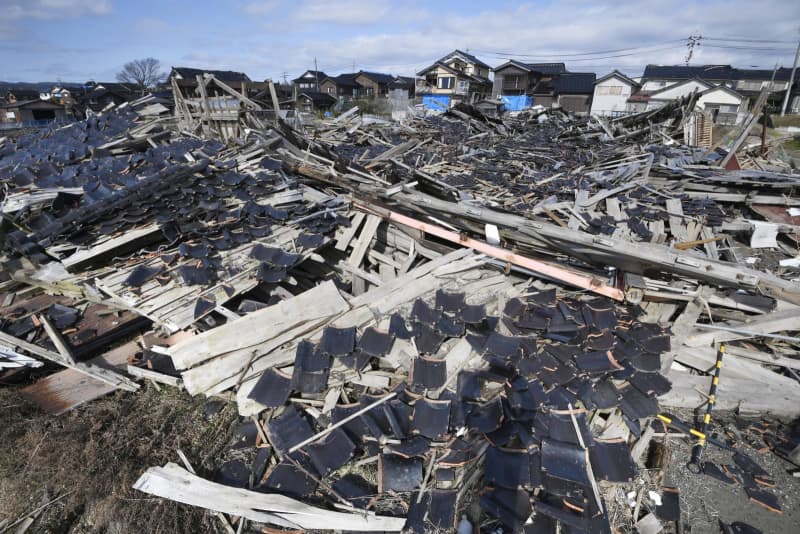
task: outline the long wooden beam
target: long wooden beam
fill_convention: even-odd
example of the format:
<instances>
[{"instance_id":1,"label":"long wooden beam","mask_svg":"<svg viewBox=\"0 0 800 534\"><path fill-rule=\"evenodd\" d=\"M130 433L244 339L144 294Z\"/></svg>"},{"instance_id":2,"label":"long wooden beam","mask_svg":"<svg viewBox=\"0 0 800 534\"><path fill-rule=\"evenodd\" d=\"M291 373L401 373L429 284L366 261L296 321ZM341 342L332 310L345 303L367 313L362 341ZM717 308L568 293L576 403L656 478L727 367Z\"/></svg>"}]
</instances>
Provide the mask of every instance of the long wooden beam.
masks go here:
<instances>
[{"instance_id":1,"label":"long wooden beam","mask_svg":"<svg viewBox=\"0 0 800 534\"><path fill-rule=\"evenodd\" d=\"M573 272L547 263L522 256L509 250L493 246L446 229L434 224L422 222L388 209L369 204L360 200L354 199L353 204L358 207L367 211L372 212L390 221L419 230L459 245L467 247L490 256L524 268L552 279L606 296L619 301L624 300L624 293L619 289L608 285L596 278Z\"/></svg>"}]
</instances>

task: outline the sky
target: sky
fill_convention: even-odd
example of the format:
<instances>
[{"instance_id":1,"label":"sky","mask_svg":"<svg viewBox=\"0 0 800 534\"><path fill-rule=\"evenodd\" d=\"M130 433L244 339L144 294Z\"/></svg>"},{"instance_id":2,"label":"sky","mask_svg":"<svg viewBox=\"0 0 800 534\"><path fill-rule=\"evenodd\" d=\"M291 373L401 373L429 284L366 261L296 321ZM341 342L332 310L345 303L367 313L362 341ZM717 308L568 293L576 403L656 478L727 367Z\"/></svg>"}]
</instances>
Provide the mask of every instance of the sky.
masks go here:
<instances>
[{"instance_id":1,"label":"sky","mask_svg":"<svg viewBox=\"0 0 800 534\"><path fill-rule=\"evenodd\" d=\"M242 71L254 80L294 78L315 65L328 74L366 70L412 75L456 48L470 52L494 67L512 58L528 62L564 61L570 71L604 74L616 68L632 76L640 75L645 64L683 64L689 35L701 35L690 64L729 64L739 67L771 68L776 64L791 67L800 33L800 0L727 0L723 1L625 0L589 1L577 0L518 2L465 0L432 2L383 0L193 0L0 0L0 81L112 81L126 61L146 57L158 58L167 72L172 65Z\"/></svg>"}]
</instances>

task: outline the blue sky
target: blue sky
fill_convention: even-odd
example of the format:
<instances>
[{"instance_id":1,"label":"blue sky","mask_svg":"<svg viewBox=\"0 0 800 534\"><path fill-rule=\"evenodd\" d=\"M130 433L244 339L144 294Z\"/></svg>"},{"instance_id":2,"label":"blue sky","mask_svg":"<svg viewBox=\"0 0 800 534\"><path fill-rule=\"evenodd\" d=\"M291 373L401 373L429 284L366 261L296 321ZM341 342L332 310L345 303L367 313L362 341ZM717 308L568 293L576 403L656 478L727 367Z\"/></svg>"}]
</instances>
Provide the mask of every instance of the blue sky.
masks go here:
<instances>
[{"instance_id":1,"label":"blue sky","mask_svg":"<svg viewBox=\"0 0 800 534\"><path fill-rule=\"evenodd\" d=\"M193 1L177 0L0 0L0 81L109 81L127 60L150 56L160 59L166 70L173 65L245 71L254 80L294 78L317 61L320 69L332 74L361 69L410 75L455 48L471 51L493 67L512 57L528 61L565 61L569 70L605 73L615 68L636 76L647 63L674 64L684 62L686 37L696 32L705 37L692 59L692 64L727 63L742 67L771 68L776 63L791 67L800 30L800 2L796 0L660 1L642 0L590 1L576 0L528 2L349 0L240 0Z\"/></svg>"}]
</instances>

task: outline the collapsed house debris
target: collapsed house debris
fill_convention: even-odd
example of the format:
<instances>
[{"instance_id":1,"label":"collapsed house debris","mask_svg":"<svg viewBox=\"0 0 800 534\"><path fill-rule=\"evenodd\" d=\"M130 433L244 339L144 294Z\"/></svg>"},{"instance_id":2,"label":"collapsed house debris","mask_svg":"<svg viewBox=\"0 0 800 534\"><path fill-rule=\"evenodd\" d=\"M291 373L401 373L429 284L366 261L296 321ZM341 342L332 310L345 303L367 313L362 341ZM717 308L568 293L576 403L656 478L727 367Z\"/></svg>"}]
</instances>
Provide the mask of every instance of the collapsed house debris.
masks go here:
<instances>
[{"instance_id":1,"label":"collapsed house debris","mask_svg":"<svg viewBox=\"0 0 800 534\"><path fill-rule=\"evenodd\" d=\"M737 150L691 148L681 144L696 96L622 119L576 118L557 110L522 112L513 117L490 118L462 104L441 115L398 123L368 121L355 111L297 130L210 75L197 76L200 100L176 93L176 117L144 97L75 124L0 142L4 245L0 335L0 375L9 379L50 362L64 368L26 387L22 394L56 415L117 389L135 391L143 380L234 402L242 419L226 455L208 477L199 476L188 460L146 470L134 486L142 492L214 510L227 530L232 518L291 529L453 531L463 522L509 532L610 532L635 526L649 533L681 520L679 488L662 487L648 495L638 486L647 451L681 421L662 412L703 407L720 343L727 344L725 367L709 402L739 415L772 418L713 439L687 422L685 432L736 451L730 466L704 461L701 476L744 487L748 498L777 513L782 507L756 457L767 449L797 464L800 436L778 422L799 416L800 321L797 176L761 160L742 170L725 170ZM616 496L633 491L633 506Z\"/></svg>"}]
</instances>

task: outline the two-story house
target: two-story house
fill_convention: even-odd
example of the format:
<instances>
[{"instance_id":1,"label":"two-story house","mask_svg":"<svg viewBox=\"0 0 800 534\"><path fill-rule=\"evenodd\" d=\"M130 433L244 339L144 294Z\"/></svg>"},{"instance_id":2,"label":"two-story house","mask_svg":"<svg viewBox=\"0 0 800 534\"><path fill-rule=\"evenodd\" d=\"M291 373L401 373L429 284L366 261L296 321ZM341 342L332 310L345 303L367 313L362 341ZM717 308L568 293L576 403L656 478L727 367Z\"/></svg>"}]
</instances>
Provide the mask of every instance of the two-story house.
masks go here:
<instances>
[{"instance_id":1,"label":"two-story house","mask_svg":"<svg viewBox=\"0 0 800 534\"><path fill-rule=\"evenodd\" d=\"M458 102L476 102L491 95L492 82L489 78L491 67L473 55L456 50L441 58L431 65L417 73L418 78L416 89L416 94L428 95L434 96L441 105L450 106Z\"/></svg>"},{"instance_id":2,"label":"two-story house","mask_svg":"<svg viewBox=\"0 0 800 534\"><path fill-rule=\"evenodd\" d=\"M312 70L308 70L292 81L295 99L299 93L306 92L322 92L320 84L328 77L323 71Z\"/></svg>"},{"instance_id":3,"label":"two-story house","mask_svg":"<svg viewBox=\"0 0 800 534\"><path fill-rule=\"evenodd\" d=\"M722 84L753 102L762 89L771 85L772 91L768 100L768 106L774 109L779 109L782 102L782 98L789 85L791 69L782 67L774 70L770 69L742 69L726 65L699 65L695 66L673 65L646 65L641 80L641 92L645 94L651 94L678 83L694 79L699 79L709 83L713 86Z\"/></svg>"},{"instance_id":4,"label":"two-story house","mask_svg":"<svg viewBox=\"0 0 800 534\"><path fill-rule=\"evenodd\" d=\"M509 96L533 96L540 82L547 82L558 76L567 72L566 68L564 63L525 63L515 60L509 60L494 69L493 95L498 97Z\"/></svg>"},{"instance_id":5,"label":"two-story house","mask_svg":"<svg viewBox=\"0 0 800 534\"><path fill-rule=\"evenodd\" d=\"M358 90L361 86L355 81L359 73L344 73L337 76L329 76L320 82L320 92L327 94L343 102L348 102L358 97Z\"/></svg>"},{"instance_id":6,"label":"two-story house","mask_svg":"<svg viewBox=\"0 0 800 534\"><path fill-rule=\"evenodd\" d=\"M600 116L615 117L625 115L628 111L627 107L630 96L635 93L641 88L640 84L617 70L615 70L610 73L596 80L594 84L592 102L590 111L591 115Z\"/></svg>"}]
</instances>

